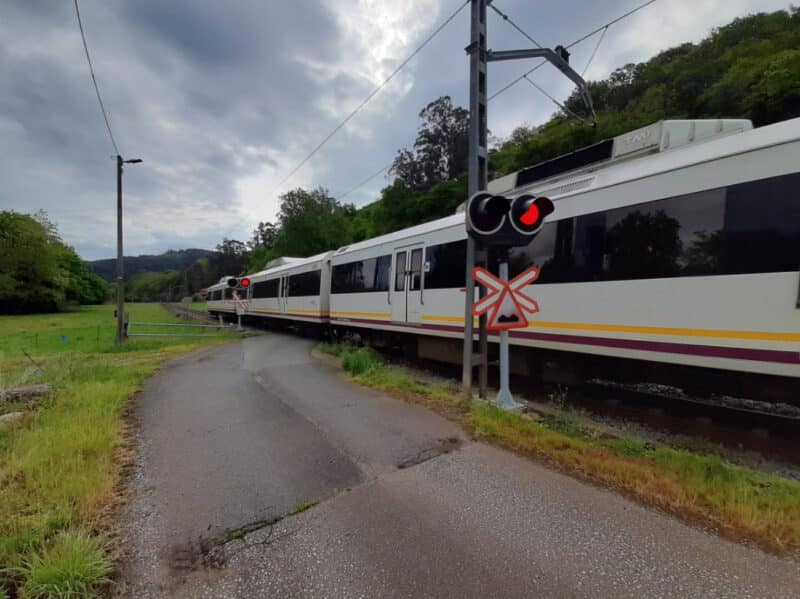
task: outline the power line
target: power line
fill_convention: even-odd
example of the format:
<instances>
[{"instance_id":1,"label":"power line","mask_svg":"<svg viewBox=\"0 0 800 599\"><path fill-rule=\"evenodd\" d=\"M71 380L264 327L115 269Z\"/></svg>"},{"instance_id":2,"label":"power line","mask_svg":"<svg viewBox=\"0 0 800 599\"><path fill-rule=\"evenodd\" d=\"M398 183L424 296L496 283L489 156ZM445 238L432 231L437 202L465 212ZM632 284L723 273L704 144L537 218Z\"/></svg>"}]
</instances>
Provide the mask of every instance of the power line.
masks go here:
<instances>
[{"instance_id":1,"label":"power line","mask_svg":"<svg viewBox=\"0 0 800 599\"><path fill-rule=\"evenodd\" d=\"M364 180L344 193L338 196L334 195L337 200L341 200L350 194L356 191L392 167L395 161L393 161L387 165L386 165L379 170L374 173Z\"/></svg>"},{"instance_id":2,"label":"power line","mask_svg":"<svg viewBox=\"0 0 800 599\"><path fill-rule=\"evenodd\" d=\"M601 31L603 31L583 71L585 73L588 69L596 54L598 49L604 38L608 29L613 25L655 2L657 0L649 0L644 3L588 33L567 46L569 49ZM529 75L545 65L548 61L542 61L525 73L505 86L487 99L492 100L520 81L524 79L549 99L557 106L575 118L585 122L584 118L576 114L561 103L540 86L530 79ZM488 5L500 16L530 41L538 47L542 47L537 41L520 27L509 17L494 5ZM370 176L337 198L341 199L356 191L390 168L393 162ZM440 29L465 7L463 4Z\"/></svg>"},{"instance_id":3,"label":"power line","mask_svg":"<svg viewBox=\"0 0 800 599\"><path fill-rule=\"evenodd\" d=\"M566 48L571 48L596 34L601 31L608 28L613 25L654 3L657 0L649 0L622 15L604 24L566 46ZM542 61L526 72L507 84L487 99L490 101L506 91L543 66L548 61Z\"/></svg>"},{"instance_id":4,"label":"power line","mask_svg":"<svg viewBox=\"0 0 800 599\"><path fill-rule=\"evenodd\" d=\"M467 0L444 21L404 60L400 64L385 80L369 93L363 101L336 126L308 155L283 178L273 190L271 196L302 167L339 131L377 94L439 33L471 2Z\"/></svg>"},{"instance_id":5,"label":"power line","mask_svg":"<svg viewBox=\"0 0 800 599\"><path fill-rule=\"evenodd\" d=\"M536 46L539 48L542 48L541 44L540 44L526 32L513 21L508 15L504 13L493 4L489 4L489 7L494 11L513 27Z\"/></svg>"},{"instance_id":6,"label":"power line","mask_svg":"<svg viewBox=\"0 0 800 599\"><path fill-rule=\"evenodd\" d=\"M91 77L100 107L111 142L115 152L115 155L119 156L120 154L111 129L106 111L100 94L88 48L81 20L78 4L78 0L74 0L74 5L80 32L82 39L86 57L90 71Z\"/></svg>"},{"instance_id":7,"label":"power line","mask_svg":"<svg viewBox=\"0 0 800 599\"><path fill-rule=\"evenodd\" d=\"M604 27L600 36L589 59L586 64L581 74L582 77L585 76L586 72L594 59L607 31L608 31L608 26Z\"/></svg>"}]
</instances>

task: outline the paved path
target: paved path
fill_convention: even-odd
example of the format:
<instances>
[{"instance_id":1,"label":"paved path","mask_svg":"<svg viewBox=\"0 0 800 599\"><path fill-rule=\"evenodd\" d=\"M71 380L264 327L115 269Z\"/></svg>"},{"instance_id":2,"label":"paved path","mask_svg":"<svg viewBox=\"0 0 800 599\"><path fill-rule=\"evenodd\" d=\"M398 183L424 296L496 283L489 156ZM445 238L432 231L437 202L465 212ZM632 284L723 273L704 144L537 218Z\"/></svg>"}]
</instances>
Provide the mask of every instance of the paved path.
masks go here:
<instances>
[{"instance_id":1,"label":"paved path","mask_svg":"<svg viewBox=\"0 0 800 599\"><path fill-rule=\"evenodd\" d=\"M273 333L198 353L180 360L151 379L137 401L142 447L123 533L128 556L118 594L133 597L690 597L797 597L800 592L800 565L724 540L604 490L582 483L490 446L468 441L455 425L426 410L353 385L332 368L310 358L311 341ZM297 515L287 515L293 508L311 500L320 504Z\"/></svg>"}]
</instances>

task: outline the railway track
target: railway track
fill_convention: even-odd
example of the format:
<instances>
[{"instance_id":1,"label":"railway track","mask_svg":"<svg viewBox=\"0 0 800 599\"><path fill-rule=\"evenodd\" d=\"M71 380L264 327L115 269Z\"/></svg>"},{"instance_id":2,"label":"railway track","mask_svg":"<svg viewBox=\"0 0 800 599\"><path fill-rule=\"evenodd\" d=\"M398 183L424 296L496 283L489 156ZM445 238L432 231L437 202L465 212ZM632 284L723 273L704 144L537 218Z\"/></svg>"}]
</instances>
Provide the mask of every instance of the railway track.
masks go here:
<instances>
[{"instance_id":1,"label":"railway track","mask_svg":"<svg viewBox=\"0 0 800 599\"><path fill-rule=\"evenodd\" d=\"M173 303L161 302L161 307L171 314L180 317L188 317L192 319L208 321L216 321L216 319L207 312L205 311L196 310L185 308L180 304Z\"/></svg>"}]
</instances>

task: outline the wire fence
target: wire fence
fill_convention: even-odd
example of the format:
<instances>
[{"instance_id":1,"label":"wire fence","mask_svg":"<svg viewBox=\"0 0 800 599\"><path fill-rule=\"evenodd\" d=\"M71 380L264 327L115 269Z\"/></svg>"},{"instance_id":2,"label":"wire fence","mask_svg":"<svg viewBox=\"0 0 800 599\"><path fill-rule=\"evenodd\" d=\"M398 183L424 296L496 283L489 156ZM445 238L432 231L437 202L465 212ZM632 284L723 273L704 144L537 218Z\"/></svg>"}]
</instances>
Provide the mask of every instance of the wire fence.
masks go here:
<instances>
[{"instance_id":1,"label":"wire fence","mask_svg":"<svg viewBox=\"0 0 800 599\"><path fill-rule=\"evenodd\" d=\"M73 350L94 351L100 350L114 344L116 336L116 328L112 325L97 325L81 327L60 327L45 331L39 330L25 331L9 334L5 334L0 337L0 352L17 352L24 350L31 352L56 353L60 351L69 351Z\"/></svg>"}]
</instances>

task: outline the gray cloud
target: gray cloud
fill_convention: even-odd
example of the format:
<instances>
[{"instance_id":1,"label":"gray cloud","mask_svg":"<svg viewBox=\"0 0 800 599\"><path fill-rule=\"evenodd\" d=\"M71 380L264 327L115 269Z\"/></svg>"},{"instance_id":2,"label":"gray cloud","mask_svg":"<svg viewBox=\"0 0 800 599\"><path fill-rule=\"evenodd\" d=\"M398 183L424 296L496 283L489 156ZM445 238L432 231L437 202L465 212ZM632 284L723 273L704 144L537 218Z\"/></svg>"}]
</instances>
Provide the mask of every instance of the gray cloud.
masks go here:
<instances>
[{"instance_id":1,"label":"gray cloud","mask_svg":"<svg viewBox=\"0 0 800 599\"><path fill-rule=\"evenodd\" d=\"M462 0L416 0L412 3L237 0L225 3L193 0L114 2L81 0L81 12L98 79L120 149L126 157L143 157L145 163L125 168L126 252L135 254L188 246L213 247L225 234L244 239L257 221L275 218L277 183ZM0 33L0 208L27 211L45 208L57 222L65 239L88 259L114 255L115 190L113 152L94 96L71 2L13 0L4 4ZM300 185L323 185L341 194L390 161L399 147L412 145L421 106L445 93L466 105L468 10L464 12L279 192ZM772 10L786 6L773 0L677 0L656 4L610 30L589 74L598 79L623 62L644 60L663 47L685 40L693 41L734 16L757 10ZM522 0L505 0L497 4L543 44L566 43L635 5L633 1L612 0L605 3L565 0L551 7ZM490 104L490 127L495 135L507 135L517 124L541 122L556 108L526 84L517 86ZM525 46L529 42L491 13L489 43L495 49ZM491 65L489 88L494 91L525 69L525 64ZM561 99L570 93L570 85L551 70L540 69L535 79ZM346 199L359 204L371 201L387 180L380 177ZM582 68L595 42L589 40L574 50L573 63Z\"/></svg>"}]
</instances>

